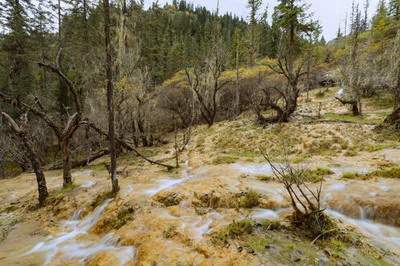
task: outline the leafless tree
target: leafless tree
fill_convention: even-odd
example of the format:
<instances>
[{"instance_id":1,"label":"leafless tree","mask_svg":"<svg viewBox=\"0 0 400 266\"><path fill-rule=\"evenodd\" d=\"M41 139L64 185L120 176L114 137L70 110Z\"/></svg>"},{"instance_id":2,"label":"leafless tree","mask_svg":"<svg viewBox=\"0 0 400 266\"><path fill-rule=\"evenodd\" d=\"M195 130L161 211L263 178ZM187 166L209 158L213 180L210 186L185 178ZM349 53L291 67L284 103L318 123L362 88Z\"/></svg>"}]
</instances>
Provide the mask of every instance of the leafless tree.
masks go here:
<instances>
[{"instance_id":1,"label":"leafless tree","mask_svg":"<svg viewBox=\"0 0 400 266\"><path fill-rule=\"evenodd\" d=\"M394 97L394 108L391 114L385 119L385 123L398 125L400 128L400 31L398 31L396 37L393 41L393 46L388 52L390 56L390 71L387 71L390 73L389 78L389 82L391 85Z\"/></svg>"},{"instance_id":2,"label":"leafless tree","mask_svg":"<svg viewBox=\"0 0 400 266\"><path fill-rule=\"evenodd\" d=\"M22 116L20 126L11 116L4 112L1 112L2 117L5 119L9 127L20 140L22 143L26 152L26 154L30 161L33 169L35 173L37 182L38 190L38 198L40 206L43 206L48 195L47 187L46 182L45 176L43 172L42 166L38 155L34 149L31 139L27 130L28 126L28 115L27 113Z\"/></svg>"},{"instance_id":3,"label":"leafless tree","mask_svg":"<svg viewBox=\"0 0 400 266\"><path fill-rule=\"evenodd\" d=\"M190 87L193 91L200 106L200 113L202 117L210 127L214 124L218 109L218 93L231 81L227 80L222 80L222 74L224 70L224 59L225 55L222 47L215 47L215 49L210 57L198 64L192 69L185 68L185 71L188 83Z\"/></svg>"},{"instance_id":4,"label":"leafless tree","mask_svg":"<svg viewBox=\"0 0 400 266\"><path fill-rule=\"evenodd\" d=\"M67 120L62 117L53 117L40 101L38 97L35 97L34 101L34 105L29 104L13 98L1 92L0 93L0 100L24 112L29 112L35 115L44 121L48 127L52 129L57 138L59 146L62 152L63 162L63 185L64 187L72 184L71 165L70 143L75 133L79 127L87 123L86 119L83 119L81 106L82 100L76 90L76 86L65 74L60 67L60 61L62 49L59 49L57 55L55 64L43 62L38 63L40 67L44 68L54 73L65 82L69 91L73 97L75 109L74 114L68 115Z\"/></svg>"},{"instance_id":5,"label":"leafless tree","mask_svg":"<svg viewBox=\"0 0 400 266\"><path fill-rule=\"evenodd\" d=\"M105 42L105 46L106 60L105 65L107 84L107 98L108 120L108 136L109 146L111 161L111 167L110 171L112 187L112 192L116 194L119 190L118 180L116 171L117 165L117 158L115 142L115 126L114 121L115 117L114 108L114 92L113 77L112 68L113 64L112 53L111 41L110 24L110 8L108 0L103 0L104 29Z\"/></svg>"},{"instance_id":6,"label":"leafless tree","mask_svg":"<svg viewBox=\"0 0 400 266\"><path fill-rule=\"evenodd\" d=\"M344 87L344 95L339 95L335 98L345 105L351 105L353 115L357 116L362 114L362 104L361 100L362 92L362 78L359 58L360 40L360 34L362 29L362 25L361 12L358 5L353 3L352 17L351 26L352 31L350 36L351 42L350 53L348 57L345 57L340 67L340 73L342 77Z\"/></svg>"}]
</instances>

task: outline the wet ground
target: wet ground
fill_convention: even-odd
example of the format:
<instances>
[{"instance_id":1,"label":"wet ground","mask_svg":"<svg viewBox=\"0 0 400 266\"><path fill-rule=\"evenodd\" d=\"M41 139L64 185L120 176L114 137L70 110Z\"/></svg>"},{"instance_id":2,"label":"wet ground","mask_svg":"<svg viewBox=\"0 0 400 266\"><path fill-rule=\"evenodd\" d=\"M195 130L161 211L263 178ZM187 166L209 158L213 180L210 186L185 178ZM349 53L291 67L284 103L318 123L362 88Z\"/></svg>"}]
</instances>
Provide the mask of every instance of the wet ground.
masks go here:
<instances>
[{"instance_id":1,"label":"wet ground","mask_svg":"<svg viewBox=\"0 0 400 266\"><path fill-rule=\"evenodd\" d=\"M174 174L154 170L151 174L121 178L121 191L117 198L106 200L92 210L87 202L108 186L107 176L102 172L88 169L74 172L77 187L68 198L73 200L73 204L64 203L66 209L59 210L59 214L49 219L45 214L55 209L50 208L37 213L33 211L32 219L27 218L13 226L5 240L0 243L0 264L7 265L137 265L156 262L160 265L169 265L179 263L183 265L200 265L201 263L217 265L253 265L258 263L256 258L248 254L239 253L234 249L214 248L210 242L210 235L235 220L252 219L256 221L269 220L281 220L290 211L287 196L281 184L271 181L260 181L258 176L272 175L271 167L265 163L260 164L241 162L225 165L209 165L192 168L189 159L181 171ZM351 161L340 158L333 160L303 163L312 169L316 165L329 168L335 173L326 177L323 186L323 203L330 216L356 228L377 246L400 255L400 229L395 216L389 215L396 212L398 195L400 195L400 179L346 180L341 179L342 174L346 172L366 173L376 169L376 160L390 160L395 163L399 163L398 150L384 150L371 155L367 159L362 155L363 164L358 163L358 157ZM21 198L34 198L34 180L32 175L24 175L18 183L19 189L15 190L17 179L2 181L0 196L6 207L21 204ZM231 196L244 191L255 191L262 196L263 204L254 208L246 209L233 206ZM134 218L118 229L109 226L112 222L110 217L118 216L118 210L127 204L135 207ZM61 179L58 172L48 173L49 187L54 189L59 186ZM7 215L16 215L13 211L3 212L1 220L11 220ZM218 204L213 207L212 197L219 199ZM211 198L209 202L201 201L205 197Z\"/></svg>"}]
</instances>

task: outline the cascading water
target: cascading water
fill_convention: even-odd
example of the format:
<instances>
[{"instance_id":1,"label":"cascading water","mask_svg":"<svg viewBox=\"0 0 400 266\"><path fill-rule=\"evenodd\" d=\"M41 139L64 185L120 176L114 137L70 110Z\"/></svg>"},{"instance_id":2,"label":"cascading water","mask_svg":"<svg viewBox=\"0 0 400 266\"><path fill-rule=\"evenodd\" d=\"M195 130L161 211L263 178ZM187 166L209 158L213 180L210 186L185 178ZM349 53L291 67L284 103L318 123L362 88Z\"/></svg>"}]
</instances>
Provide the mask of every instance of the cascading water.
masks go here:
<instances>
[{"instance_id":1,"label":"cascading water","mask_svg":"<svg viewBox=\"0 0 400 266\"><path fill-rule=\"evenodd\" d=\"M327 210L328 214L335 218L340 220L357 228L363 233L371 238L376 241L384 245L388 248L400 249L400 229L398 228L381 224L375 223L372 221L365 219L355 219L348 217L341 213L330 209Z\"/></svg>"},{"instance_id":2,"label":"cascading water","mask_svg":"<svg viewBox=\"0 0 400 266\"><path fill-rule=\"evenodd\" d=\"M175 187L190 180L192 177L189 172L189 170L188 161L185 162L185 167L183 171L183 178L179 179L174 179L170 178L158 180L157 182L157 186L153 188L145 190L144 193L149 196L152 196L164 190Z\"/></svg>"},{"instance_id":3,"label":"cascading water","mask_svg":"<svg viewBox=\"0 0 400 266\"><path fill-rule=\"evenodd\" d=\"M117 241L118 239L111 233L94 242L93 238L89 239L85 239L91 229L99 219L108 205L112 201L109 199L97 208L89 215L82 220L77 220L81 211L77 211L73 216L72 219L63 223L62 227L62 231L59 235L51 236L45 241L39 243L30 250L26 255L37 253L41 253L45 254L45 265L50 264L56 257L60 257L69 260L77 261L82 264L83 264L85 260L100 252L109 252L116 256L119 259L120 265L125 265L129 260L133 260L135 255L135 251L134 247L122 247L118 246Z\"/></svg>"}]
</instances>

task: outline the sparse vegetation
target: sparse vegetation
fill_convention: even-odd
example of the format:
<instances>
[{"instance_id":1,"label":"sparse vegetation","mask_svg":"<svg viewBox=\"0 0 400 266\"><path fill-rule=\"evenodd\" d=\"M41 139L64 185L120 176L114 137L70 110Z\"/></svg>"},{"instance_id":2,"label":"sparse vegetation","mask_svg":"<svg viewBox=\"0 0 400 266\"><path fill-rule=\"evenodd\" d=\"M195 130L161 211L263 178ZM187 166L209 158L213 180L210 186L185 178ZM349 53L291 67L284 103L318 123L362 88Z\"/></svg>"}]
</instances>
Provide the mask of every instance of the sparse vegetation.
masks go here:
<instances>
[{"instance_id":1,"label":"sparse vegetation","mask_svg":"<svg viewBox=\"0 0 400 266\"><path fill-rule=\"evenodd\" d=\"M225 245L227 244L229 240L239 238L252 233L254 229L255 224L253 221L249 220L244 220L240 221L235 221L212 235L212 240L214 244Z\"/></svg>"}]
</instances>

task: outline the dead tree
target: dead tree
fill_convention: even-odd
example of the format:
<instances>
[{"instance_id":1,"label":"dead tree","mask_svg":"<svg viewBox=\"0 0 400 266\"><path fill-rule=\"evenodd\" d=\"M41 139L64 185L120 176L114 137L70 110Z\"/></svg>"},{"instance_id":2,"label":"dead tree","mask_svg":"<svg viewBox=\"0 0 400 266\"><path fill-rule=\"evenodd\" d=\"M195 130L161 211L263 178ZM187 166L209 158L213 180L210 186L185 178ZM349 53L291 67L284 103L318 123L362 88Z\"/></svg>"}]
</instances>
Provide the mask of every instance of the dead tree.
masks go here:
<instances>
[{"instance_id":1,"label":"dead tree","mask_svg":"<svg viewBox=\"0 0 400 266\"><path fill-rule=\"evenodd\" d=\"M116 194L119 190L118 180L116 171L117 165L116 150L115 141L114 108L113 96L114 94L113 82L112 63L113 65L112 56L111 38L110 27L110 8L108 0L103 0L104 29L105 43L105 48L106 58L105 65L107 84L107 98L108 120L108 137L110 153L111 161L111 168L110 170L111 174L112 192Z\"/></svg>"},{"instance_id":2,"label":"dead tree","mask_svg":"<svg viewBox=\"0 0 400 266\"><path fill-rule=\"evenodd\" d=\"M0 93L0 100L11 105L21 111L26 112L30 112L44 121L53 131L57 138L59 146L62 152L63 168L63 186L65 187L73 183L72 182L70 152L70 142L74 134L80 126L86 124L86 120L82 119L80 104L80 102L73 83L65 75L59 68L59 63L55 65L40 63L38 64L58 74L66 83L71 93L74 97L76 108L76 112L68 117L66 124L63 118L59 118L59 121L52 117L42 104L38 98L35 98L35 105L31 105L10 97L1 92ZM59 62L59 57L61 50L60 50L57 57L57 62Z\"/></svg>"},{"instance_id":3,"label":"dead tree","mask_svg":"<svg viewBox=\"0 0 400 266\"><path fill-rule=\"evenodd\" d=\"M36 153L31 140L27 132L28 122L27 114L23 115L21 121L20 125L17 124L14 119L5 112L1 112L2 117L6 120L9 127L20 140L25 148L26 154L30 161L33 169L35 173L37 182L38 190L38 197L39 205L43 206L48 195L46 180L38 154Z\"/></svg>"},{"instance_id":4,"label":"dead tree","mask_svg":"<svg viewBox=\"0 0 400 266\"><path fill-rule=\"evenodd\" d=\"M213 125L215 121L218 109L218 99L217 99L219 92L231 81L227 80L223 81L221 78L223 72L224 64L221 51L214 54L210 60L206 60L202 63L195 66L192 71L186 68L185 71L187 80L190 87L193 91L200 106L200 111L201 117L205 120L209 127Z\"/></svg>"},{"instance_id":5,"label":"dead tree","mask_svg":"<svg viewBox=\"0 0 400 266\"><path fill-rule=\"evenodd\" d=\"M174 130L174 146L175 154L176 168L179 168L179 158L181 153L186 150L187 147L191 139L192 129L192 125L193 119L192 121L188 127L182 130L181 138L180 136L179 138L178 126L177 128L177 124L175 121ZM175 118L174 119L176 122Z\"/></svg>"},{"instance_id":6,"label":"dead tree","mask_svg":"<svg viewBox=\"0 0 400 266\"><path fill-rule=\"evenodd\" d=\"M351 106L352 112L354 116L358 116L362 114L361 89L361 76L359 54L360 39L359 36L361 32L362 23L361 20L361 13L359 9L358 5L353 4L352 24L351 27L352 30L351 35L351 47L349 57L350 63L347 59L341 64L340 71L343 80L345 85L349 91L347 92L348 96L348 100L341 97L336 97L342 104Z\"/></svg>"},{"instance_id":7,"label":"dead tree","mask_svg":"<svg viewBox=\"0 0 400 266\"><path fill-rule=\"evenodd\" d=\"M60 67L60 61L62 50L60 48L57 54L55 65L53 64L42 62L38 63L39 66L52 72L59 76L66 84L69 91L73 95L76 112L69 116L67 120L61 117L57 119L53 118L45 108L37 97L35 97L35 104L31 105L10 97L1 92L0 93L0 100L24 112L30 112L44 121L54 132L57 138L59 146L62 152L63 162L63 185L64 187L72 184L70 153L70 142L74 134L80 126L86 123L86 121L82 119L82 115L81 102L74 83L63 73Z\"/></svg>"},{"instance_id":8,"label":"dead tree","mask_svg":"<svg viewBox=\"0 0 400 266\"><path fill-rule=\"evenodd\" d=\"M400 50L400 30L399 30L393 44L393 49L390 49L389 53L391 58L391 71L389 72L391 77L393 89L394 101L395 102L393 110L391 114L387 116L384 122L387 124L394 125L400 127L400 54L399 56Z\"/></svg>"}]
</instances>

